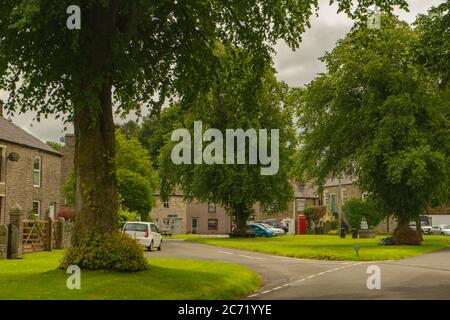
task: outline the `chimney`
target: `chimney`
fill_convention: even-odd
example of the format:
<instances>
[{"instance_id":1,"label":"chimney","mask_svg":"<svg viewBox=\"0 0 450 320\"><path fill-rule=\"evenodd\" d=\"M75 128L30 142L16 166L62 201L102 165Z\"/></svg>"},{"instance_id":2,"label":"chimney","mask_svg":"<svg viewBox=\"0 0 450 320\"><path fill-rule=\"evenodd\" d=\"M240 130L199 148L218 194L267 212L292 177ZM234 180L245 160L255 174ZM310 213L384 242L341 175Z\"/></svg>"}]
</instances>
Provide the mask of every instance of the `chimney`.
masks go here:
<instances>
[{"instance_id":1,"label":"chimney","mask_svg":"<svg viewBox=\"0 0 450 320\"><path fill-rule=\"evenodd\" d=\"M4 104L2 100L0 98L0 117L3 117L3 108Z\"/></svg>"}]
</instances>

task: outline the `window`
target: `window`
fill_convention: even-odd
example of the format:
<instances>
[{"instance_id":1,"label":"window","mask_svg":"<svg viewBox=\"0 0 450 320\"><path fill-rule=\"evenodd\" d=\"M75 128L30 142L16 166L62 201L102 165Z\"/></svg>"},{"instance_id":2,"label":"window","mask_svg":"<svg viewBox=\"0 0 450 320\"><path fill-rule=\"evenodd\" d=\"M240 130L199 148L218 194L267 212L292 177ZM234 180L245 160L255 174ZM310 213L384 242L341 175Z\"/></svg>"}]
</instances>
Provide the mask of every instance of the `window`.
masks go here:
<instances>
[{"instance_id":1,"label":"window","mask_svg":"<svg viewBox=\"0 0 450 320\"><path fill-rule=\"evenodd\" d=\"M5 171L6 163L6 148L2 146L0 146L0 183L4 183L5 182L6 170Z\"/></svg>"},{"instance_id":2,"label":"window","mask_svg":"<svg viewBox=\"0 0 450 320\"><path fill-rule=\"evenodd\" d=\"M41 213L41 205L40 201L33 201L33 204L31 214L33 216L36 218L39 218Z\"/></svg>"},{"instance_id":3,"label":"window","mask_svg":"<svg viewBox=\"0 0 450 320\"><path fill-rule=\"evenodd\" d=\"M341 203L344 204L347 200L347 193L346 189L342 189L341 192Z\"/></svg>"},{"instance_id":4,"label":"window","mask_svg":"<svg viewBox=\"0 0 450 320\"><path fill-rule=\"evenodd\" d=\"M211 231L217 231L218 229L218 219L208 219L208 230Z\"/></svg>"},{"instance_id":5,"label":"window","mask_svg":"<svg viewBox=\"0 0 450 320\"><path fill-rule=\"evenodd\" d=\"M168 201L164 201L163 203L163 207L165 208L169 208L169 202Z\"/></svg>"},{"instance_id":6,"label":"window","mask_svg":"<svg viewBox=\"0 0 450 320\"><path fill-rule=\"evenodd\" d=\"M329 193L326 191L324 191L324 206L328 206L329 204Z\"/></svg>"},{"instance_id":7,"label":"window","mask_svg":"<svg viewBox=\"0 0 450 320\"><path fill-rule=\"evenodd\" d=\"M170 228L170 219L168 218L164 218L163 221L163 228L168 229Z\"/></svg>"},{"instance_id":8,"label":"window","mask_svg":"<svg viewBox=\"0 0 450 320\"><path fill-rule=\"evenodd\" d=\"M364 192L361 197L363 201L364 200L367 200L369 196L369 193L368 192Z\"/></svg>"},{"instance_id":9,"label":"window","mask_svg":"<svg viewBox=\"0 0 450 320\"><path fill-rule=\"evenodd\" d=\"M303 199L296 199L296 211L299 212L304 212L305 208L305 200Z\"/></svg>"},{"instance_id":10,"label":"window","mask_svg":"<svg viewBox=\"0 0 450 320\"><path fill-rule=\"evenodd\" d=\"M35 157L33 160L33 180L34 186L40 188L41 186L41 157Z\"/></svg>"},{"instance_id":11,"label":"window","mask_svg":"<svg viewBox=\"0 0 450 320\"><path fill-rule=\"evenodd\" d=\"M216 207L215 203L208 203L208 213L216 213Z\"/></svg>"}]
</instances>

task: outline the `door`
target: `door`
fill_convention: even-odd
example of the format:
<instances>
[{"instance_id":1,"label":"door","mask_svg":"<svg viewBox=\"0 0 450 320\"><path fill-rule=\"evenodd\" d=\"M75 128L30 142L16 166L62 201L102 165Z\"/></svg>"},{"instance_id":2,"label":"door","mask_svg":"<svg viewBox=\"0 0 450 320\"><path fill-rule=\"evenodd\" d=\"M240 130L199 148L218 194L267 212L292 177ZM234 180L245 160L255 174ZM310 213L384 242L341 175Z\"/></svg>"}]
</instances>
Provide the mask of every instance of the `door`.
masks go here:
<instances>
[{"instance_id":1,"label":"door","mask_svg":"<svg viewBox=\"0 0 450 320\"><path fill-rule=\"evenodd\" d=\"M192 218L191 223L191 233L193 234L197 234L198 232L198 218Z\"/></svg>"}]
</instances>

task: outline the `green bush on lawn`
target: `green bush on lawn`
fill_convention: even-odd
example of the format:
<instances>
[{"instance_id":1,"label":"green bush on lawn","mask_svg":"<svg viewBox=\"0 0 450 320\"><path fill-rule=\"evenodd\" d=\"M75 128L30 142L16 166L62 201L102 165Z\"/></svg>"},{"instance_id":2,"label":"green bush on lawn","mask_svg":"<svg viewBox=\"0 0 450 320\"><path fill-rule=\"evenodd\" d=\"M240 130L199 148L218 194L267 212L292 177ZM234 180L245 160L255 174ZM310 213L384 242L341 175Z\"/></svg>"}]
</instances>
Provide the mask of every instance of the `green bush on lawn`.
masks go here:
<instances>
[{"instance_id":1,"label":"green bush on lawn","mask_svg":"<svg viewBox=\"0 0 450 320\"><path fill-rule=\"evenodd\" d=\"M114 233L105 235L90 234L76 241L76 244L68 250L61 265L62 268L66 268L71 265L76 265L83 269L94 270L109 270L125 272L132 272L145 270L148 266L144 257L144 249L132 238L119 232Z\"/></svg>"}]
</instances>

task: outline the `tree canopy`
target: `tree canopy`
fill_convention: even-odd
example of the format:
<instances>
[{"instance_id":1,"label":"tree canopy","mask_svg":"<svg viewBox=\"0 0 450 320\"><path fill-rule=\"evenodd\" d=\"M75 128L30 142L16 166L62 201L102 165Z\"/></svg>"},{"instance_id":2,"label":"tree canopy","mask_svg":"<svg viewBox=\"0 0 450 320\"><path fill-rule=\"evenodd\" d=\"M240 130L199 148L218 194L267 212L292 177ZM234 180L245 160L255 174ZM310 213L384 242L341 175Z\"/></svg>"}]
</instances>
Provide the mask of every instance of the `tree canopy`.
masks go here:
<instances>
[{"instance_id":1,"label":"tree canopy","mask_svg":"<svg viewBox=\"0 0 450 320\"><path fill-rule=\"evenodd\" d=\"M166 198L176 186L180 187L186 199L217 203L224 206L235 218L240 228L244 228L246 222L254 204L258 202L268 211L279 212L287 208L287 204L293 195L289 180L291 157L295 149L296 143L295 133L292 122L292 111L286 103L288 89L285 85L278 83L271 68L267 66L264 76L255 83L253 76L253 66L251 60L245 52L238 49L222 53L222 64L215 69L220 76L206 92L199 92L195 100L190 100L191 108L175 124L194 133L193 124L194 120L202 121L203 130L213 128L225 133L227 129L241 129L245 131L249 129L268 129L279 129L279 151L279 170L273 175L261 175L261 168L267 166L260 163L250 165L249 156L249 148L250 142L246 140L246 164L225 164L225 153L218 155L223 164L174 164L171 159L171 153L175 143L170 141L162 148L160 169L162 196ZM274 137L268 137L269 150ZM275 150L271 150L273 157ZM236 144L233 150L237 150Z\"/></svg>"},{"instance_id":2,"label":"tree canopy","mask_svg":"<svg viewBox=\"0 0 450 320\"><path fill-rule=\"evenodd\" d=\"M417 64L413 49L417 42L417 34L406 23L387 15L382 18L382 29L369 31L364 25L357 26L329 52L323 58L327 65L327 73L320 76L308 85L299 102L299 125L303 131L300 167L321 184L329 177L345 174L356 177L362 190L372 192L373 196L381 200L386 212L396 214L401 226L408 226L410 220L423 213L427 206L447 201L450 175L450 163L449 150L450 130L448 113L449 101L443 99L431 74Z\"/></svg>"}]
</instances>

